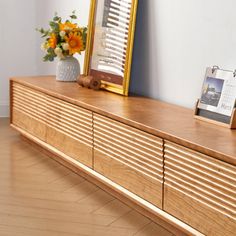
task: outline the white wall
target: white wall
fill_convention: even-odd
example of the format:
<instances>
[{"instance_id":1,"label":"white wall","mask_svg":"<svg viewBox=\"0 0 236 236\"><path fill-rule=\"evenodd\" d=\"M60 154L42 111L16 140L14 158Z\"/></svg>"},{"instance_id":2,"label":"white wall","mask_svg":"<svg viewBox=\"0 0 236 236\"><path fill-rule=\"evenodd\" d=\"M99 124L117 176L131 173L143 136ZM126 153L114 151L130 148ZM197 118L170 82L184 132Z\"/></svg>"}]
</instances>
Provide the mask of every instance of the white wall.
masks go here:
<instances>
[{"instance_id":1,"label":"white wall","mask_svg":"<svg viewBox=\"0 0 236 236\"><path fill-rule=\"evenodd\" d=\"M35 26L35 1L29 0L23 0L19 1L15 0L0 0L0 116L7 116L9 108L9 92L8 85L9 77L16 75L27 75L36 74L37 70L36 57L37 57L35 47L36 49L35 34L34 30Z\"/></svg>"},{"instance_id":2,"label":"white wall","mask_svg":"<svg viewBox=\"0 0 236 236\"><path fill-rule=\"evenodd\" d=\"M188 107L192 107L199 95L206 66L218 65L224 68L231 69L236 68L236 22L235 18L236 0L139 0L139 8L133 62L131 85L131 92L140 94ZM10 76L22 75L55 74L55 63L46 63L41 60L43 54L40 50L41 39L39 33L33 29L43 26L47 27L49 20L56 10L61 16L67 16L72 10L76 9L82 25L87 25L90 0L21 0L0 0L0 92L0 116L6 116L9 101L8 94L8 80ZM83 57L79 58L83 66Z\"/></svg>"},{"instance_id":3,"label":"white wall","mask_svg":"<svg viewBox=\"0 0 236 236\"><path fill-rule=\"evenodd\" d=\"M192 108L195 100L199 97L206 66L219 65L220 67L232 70L236 68L236 22L235 18L236 0L231 0L140 0L137 27L131 85L131 91L140 94L156 98L172 103Z\"/></svg>"}]
</instances>

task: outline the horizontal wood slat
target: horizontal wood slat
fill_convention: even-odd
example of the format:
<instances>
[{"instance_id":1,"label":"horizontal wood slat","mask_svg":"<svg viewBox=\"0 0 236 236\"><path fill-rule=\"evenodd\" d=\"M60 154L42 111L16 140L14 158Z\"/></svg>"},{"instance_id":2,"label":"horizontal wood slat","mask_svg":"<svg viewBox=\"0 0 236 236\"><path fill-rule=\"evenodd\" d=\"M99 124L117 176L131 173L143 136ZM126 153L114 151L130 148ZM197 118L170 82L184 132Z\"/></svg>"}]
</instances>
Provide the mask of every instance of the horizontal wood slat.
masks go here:
<instances>
[{"instance_id":1,"label":"horizontal wood slat","mask_svg":"<svg viewBox=\"0 0 236 236\"><path fill-rule=\"evenodd\" d=\"M93 162L92 155L93 151L92 142L83 142L80 137L76 137L63 132L60 130L51 127L47 127L47 138L46 142L50 145L54 147L68 156L86 165L91 168L92 168Z\"/></svg>"},{"instance_id":2,"label":"horizontal wood slat","mask_svg":"<svg viewBox=\"0 0 236 236\"><path fill-rule=\"evenodd\" d=\"M48 123L47 136L47 143L51 145L61 151L67 155L92 168L92 148L93 141L92 128L92 112L69 103L50 96L47 97L48 114L48 118L47 125Z\"/></svg>"},{"instance_id":3,"label":"horizontal wood slat","mask_svg":"<svg viewBox=\"0 0 236 236\"><path fill-rule=\"evenodd\" d=\"M97 123L97 125L103 127L103 131L104 130L110 129L108 130L112 132L110 133L117 133L117 135L121 134L122 137L130 139L134 143L139 143L144 146L148 147L152 149L162 151L163 149L163 144L162 140L158 137L145 132L132 127L122 123L106 117L95 113L94 118L94 123Z\"/></svg>"},{"instance_id":4,"label":"horizontal wood slat","mask_svg":"<svg viewBox=\"0 0 236 236\"><path fill-rule=\"evenodd\" d=\"M46 122L46 95L36 91L31 90L33 89L28 89L23 86L14 83L13 86L13 95L12 99L13 105L13 109L15 108L28 115L32 118L35 118L44 123Z\"/></svg>"},{"instance_id":5,"label":"horizontal wood slat","mask_svg":"<svg viewBox=\"0 0 236 236\"><path fill-rule=\"evenodd\" d=\"M97 123L96 127L94 127L94 132L99 134L105 138L111 139L109 138L112 137L116 142L125 144L128 148L131 146L133 147L133 150L135 150L137 154L143 155L147 155L148 157L152 158L156 161L160 159L160 158L156 158L157 154L162 152L162 150L161 148L153 147L153 148L147 143L141 143L132 139L131 137L129 138L126 137L126 133L118 132L113 130L109 127L105 127L99 126L101 125ZM162 155L161 153L161 157L162 157Z\"/></svg>"},{"instance_id":6,"label":"horizontal wood slat","mask_svg":"<svg viewBox=\"0 0 236 236\"><path fill-rule=\"evenodd\" d=\"M195 198L200 200L200 201L204 202L219 211L230 216L235 216L236 213L235 204L234 202L232 203L231 199L223 196L220 193L217 195L208 190L208 189L197 187L194 184L187 181L181 176L180 176L174 172L170 174L170 177L165 183L180 189L191 197L195 197Z\"/></svg>"},{"instance_id":7,"label":"horizontal wood slat","mask_svg":"<svg viewBox=\"0 0 236 236\"><path fill-rule=\"evenodd\" d=\"M101 148L105 149L110 156L114 156L118 158L122 157L122 161L125 161L130 164L133 163L135 168L144 169L148 170L148 172L156 172L162 176L163 168L163 153L161 149L162 145L162 140L155 136L151 135L129 126L94 113L94 145L95 149L100 150ZM155 143L158 148L154 151L150 148L155 145ZM140 151L139 146L143 146ZM103 126L104 122L107 125ZM116 132L112 131L116 130Z\"/></svg>"},{"instance_id":8,"label":"horizontal wood slat","mask_svg":"<svg viewBox=\"0 0 236 236\"><path fill-rule=\"evenodd\" d=\"M49 96L47 97L48 111L48 124L49 126L66 135L69 135L77 140L82 142L87 145L92 146L92 113L82 108L73 105L55 98Z\"/></svg>"},{"instance_id":9,"label":"horizontal wood slat","mask_svg":"<svg viewBox=\"0 0 236 236\"><path fill-rule=\"evenodd\" d=\"M35 105L37 109L41 108L39 109L45 110L46 106L45 108L46 103L45 98L46 100L46 95L44 98L40 98L40 99L35 96L31 97L33 96L28 96L23 94L22 92L22 94L18 92L14 92L14 97L12 97L16 100L19 100L30 105Z\"/></svg>"},{"instance_id":10,"label":"horizontal wood slat","mask_svg":"<svg viewBox=\"0 0 236 236\"><path fill-rule=\"evenodd\" d=\"M84 120L91 121L91 111L85 109L67 102L63 101L59 99L48 96L48 101L50 104L50 106L54 106L56 108L60 107L63 111L64 110L70 114L75 115L77 116L75 117L82 118Z\"/></svg>"},{"instance_id":11,"label":"horizontal wood slat","mask_svg":"<svg viewBox=\"0 0 236 236\"><path fill-rule=\"evenodd\" d=\"M113 150L110 149L110 147L108 148L100 142L98 143L97 143L94 149L100 151L104 153L112 158L116 159L118 161L122 162L122 163L127 165L131 168L133 168L138 171L142 172L147 175L151 176L157 179L162 181L163 180L163 176L162 175L163 173L164 172L159 169L155 169L151 168L146 165L143 165L142 167L141 163L138 163L138 161L133 159L131 155L130 158L126 157L125 158L123 154L117 153Z\"/></svg>"},{"instance_id":12,"label":"horizontal wood slat","mask_svg":"<svg viewBox=\"0 0 236 236\"><path fill-rule=\"evenodd\" d=\"M40 139L44 141L46 140L46 124L39 119L37 119L34 117L32 117L18 109L14 108L14 106L13 105L12 116L12 123L16 126L26 131Z\"/></svg>"},{"instance_id":13,"label":"horizontal wood slat","mask_svg":"<svg viewBox=\"0 0 236 236\"><path fill-rule=\"evenodd\" d=\"M217 214L222 214L222 216L216 219L212 218L207 221L209 225L212 229L213 235L221 235L216 232L218 221L222 218L224 218L226 226L230 220L230 224L236 231L236 167L223 162L206 155L196 152L192 150L170 142L165 141L164 150L164 180L165 192L169 193L165 196L164 205L164 209L182 220L188 219L187 223L208 235L210 231L205 228L200 224L195 222L204 222L206 218L202 216L214 213ZM183 202L179 202L173 200L170 194L172 191L178 195L184 196L187 202L194 202L195 213L193 217L189 215L191 211L182 212ZM201 208L204 209L205 212L201 212ZM227 236L232 234L223 234Z\"/></svg>"},{"instance_id":14,"label":"horizontal wood slat","mask_svg":"<svg viewBox=\"0 0 236 236\"><path fill-rule=\"evenodd\" d=\"M167 141L165 143L165 152L174 152L176 156L177 155L182 158L187 157L187 160L195 162L195 164L199 163L198 164L205 167L206 168L210 168L216 172L214 173L222 174L220 175L226 174L227 178L233 177L231 178L235 180L236 176L235 170L235 166L232 165L214 158L209 158L209 156L203 154L195 151ZM219 173L218 168L219 164L221 166L221 170Z\"/></svg>"},{"instance_id":15,"label":"horizontal wood slat","mask_svg":"<svg viewBox=\"0 0 236 236\"><path fill-rule=\"evenodd\" d=\"M27 131L31 134L39 138L44 141L46 140L46 111L45 107L46 103L46 95L41 93L25 87L17 83L13 83L12 92L13 96L12 97L12 123L17 126Z\"/></svg>"},{"instance_id":16,"label":"horizontal wood slat","mask_svg":"<svg viewBox=\"0 0 236 236\"><path fill-rule=\"evenodd\" d=\"M12 100L13 106L12 110L13 118L13 124L14 124L41 139L61 151L88 166L92 168L92 146L93 142L92 129L92 112L69 103L29 88L27 86L23 86L17 83L13 83L12 88L12 93L13 95Z\"/></svg>"},{"instance_id":17,"label":"horizontal wood slat","mask_svg":"<svg viewBox=\"0 0 236 236\"><path fill-rule=\"evenodd\" d=\"M106 154L106 152L99 151L95 149L94 152L94 169L101 174L118 184L122 186L131 192L139 196L157 206L162 209L162 193L163 181L161 181L156 178L152 177L141 171L134 168L130 168L130 166Z\"/></svg>"},{"instance_id":18,"label":"horizontal wood slat","mask_svg":"<svg viewBox=\"0 0 236 236\"><path fill-rule=\"evenodd\" d=\"M29 106L27 108L27 106L23 104L18 101L14 101L14 110L17 110L29 116L42 122L42 123L46 123L46 116L44 115L41 114L43 113L36 111L38 110L32 110L34 109Z\"/></svg>"},{"instance_id":19,"label":"horizontal wood slat","mask_svg":"<svg viewBox=\"0 0 236 236\"><path fill-rule=\"evenodd\" d=\"M164 210L169 213L173 215L177 218L188 224L205 235L214 236L234 236L236 231L236 222L234 218L230 217L226 214L219 211L214 208L203 202L198 198L188 196L185 191L181 191L178 187L176 189L171 183L171 186L165 183L164 188L164 194L165 198L164 203Z\"/></svg>"},{"instance_id":20,"label":"horizontal wood slat","mask_svg":"<svg viewBox=\"0 0 236 236\"><path fill-rule=\"evenodd\" d=\"M210 188L214 188L217 192L218 189L221 192L231 196L236 200L236 193L235 186L232 185L214 175L210 175L202 170L199 171L198 169L192 167L182 163L178 160L178 161L172 157L168 155L166 155L165 164L166 169L175 171L175 172L179 173L184 176L186 176L193 179L200 184L207 186Z\"/></svg>"},{"instance_id":21,"label":"horizontal wood slat","mask_svg":"<svg viewBox=\"0 0 236 236\"><path fill-rule=\"evenodd\" d=\"M163 142L160 138L124 124L110 119L94 113L94 169L110 179L126 188L132 192L161 207L163 175ZM149 189L152 187L159 193L155 196L148 196ZM143 178L145 178L147 189L141 185L143 184ZM153 181L158 184L154 187ZM131 175L133 179L126 176Z\"/></svg>"},{"instance_id":22,"label":"horizontal wood slat","mask_svg":"<svg viewBox=\"0 0 236 236\"><path fill-rule=\"evenodd\" d=\"M41 92L37 91L25 86L18 83L13 83L12 88L14 92L18 92L17 91L21 94L25 94L27 96L34 96L39 99L43 99L45 98L45 94Z\"/></svg>"},{"instance_id":23,"label":"horizontal wood slat","mask_svg":"<svg viewBox=\"0 0 236 236\"><path fill-rule=\"evenodd\" d=\"M104 136L103 133L94 131L95 141L101 142L105 144L103 145L108 145L114 148L116 148L125 155L132 156L136 157L137 159L142 160L149 163L149 164L161 166L162 168L162 157L161 152L157 152L156 156L149 155L149 154L145 152L141 152L133 146L123 142L123 141L118 139L118 137L110 136Z\"/></svg>"}]
</instances>

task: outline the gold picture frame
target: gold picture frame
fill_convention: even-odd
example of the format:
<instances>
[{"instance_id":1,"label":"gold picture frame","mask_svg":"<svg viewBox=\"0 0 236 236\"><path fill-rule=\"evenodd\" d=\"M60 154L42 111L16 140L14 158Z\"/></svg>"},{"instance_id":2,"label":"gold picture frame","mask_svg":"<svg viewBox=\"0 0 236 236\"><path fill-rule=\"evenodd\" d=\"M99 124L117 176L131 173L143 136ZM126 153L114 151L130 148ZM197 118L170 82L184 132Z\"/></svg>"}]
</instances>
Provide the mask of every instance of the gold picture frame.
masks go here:
<instances>
[{"instance_id":1,"label":"gold picture frame","mask_svg":"<svg viewBox=\"0 0 236 236\"><path fill-rule=\"evenodd\" d=\"M128 96L129 87L131 70L133 48L138 1L139 0L91 0L90 7L87 41L84 64L84 74L87 76L91 75L101 80L101 88L113 92L126 96Z\"/></svg>"}]
</instances>

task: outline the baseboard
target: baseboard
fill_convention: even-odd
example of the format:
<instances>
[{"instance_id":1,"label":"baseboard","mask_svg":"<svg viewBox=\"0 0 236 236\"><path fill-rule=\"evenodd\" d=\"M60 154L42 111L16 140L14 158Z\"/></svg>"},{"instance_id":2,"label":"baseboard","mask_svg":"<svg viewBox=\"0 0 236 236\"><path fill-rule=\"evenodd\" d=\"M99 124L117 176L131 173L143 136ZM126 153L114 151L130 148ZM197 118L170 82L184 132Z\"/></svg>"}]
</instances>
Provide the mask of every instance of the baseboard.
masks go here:
<instances>
[{"instance_id":1,"label":"baseboard","mask_svg":"<svg viewBox=\"0 0 236 236\"><path fill-rule=\"evenodd\" d=\"M9 117L9 103L7 102L0 102L0 117Z\"/></svg>"}]
</instances>

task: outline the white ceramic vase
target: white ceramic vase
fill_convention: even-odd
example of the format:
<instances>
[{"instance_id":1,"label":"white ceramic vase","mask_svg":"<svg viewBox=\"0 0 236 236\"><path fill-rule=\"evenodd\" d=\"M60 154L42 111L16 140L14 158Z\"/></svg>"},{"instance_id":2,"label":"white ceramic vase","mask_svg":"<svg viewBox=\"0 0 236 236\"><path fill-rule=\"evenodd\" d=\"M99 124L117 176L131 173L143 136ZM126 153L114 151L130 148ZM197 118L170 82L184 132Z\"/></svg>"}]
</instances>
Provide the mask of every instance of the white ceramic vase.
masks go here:
<instances>
[{"instance_id":1,"label":"white ceramic vase","mask_svg":"<svg viewBox=\"0 0 236 236\"><path fill-rule=\"evenodd\" d=\"M56 80L58 81L62 81L66 82L67 81L72 82L77 80L77 79L80 75L80 65L78 61L75 57L71 56L69 56L62 59L60 59L57 64L56 73Z\"/></svg>"}]
</instances>

